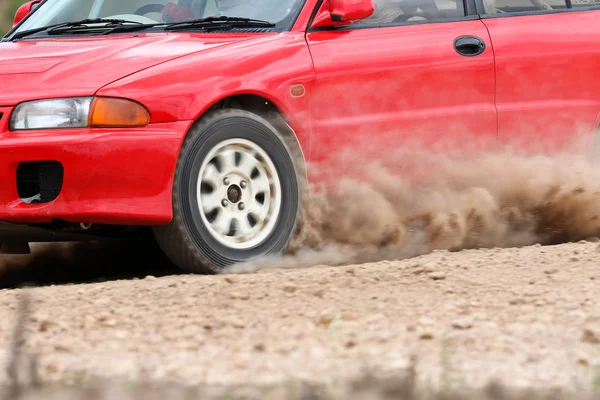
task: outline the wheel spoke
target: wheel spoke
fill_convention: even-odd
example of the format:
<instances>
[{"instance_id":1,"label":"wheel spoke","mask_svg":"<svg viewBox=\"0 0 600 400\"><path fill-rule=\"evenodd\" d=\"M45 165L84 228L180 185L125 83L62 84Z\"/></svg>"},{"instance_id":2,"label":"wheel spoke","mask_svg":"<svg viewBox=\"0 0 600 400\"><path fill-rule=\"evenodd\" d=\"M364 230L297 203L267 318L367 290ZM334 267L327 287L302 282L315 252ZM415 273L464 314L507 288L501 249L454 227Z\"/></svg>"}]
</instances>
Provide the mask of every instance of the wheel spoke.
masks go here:
<instances>
[{"instance_id":1,"label":"wheel spoke","mask_svg":"<svg viewBox=\"0 0 600 400\"><path fill-rule=\"evenodd\" d=\"M220 164L221 170L221 174L226 174L230 172L235 169L235 151L227 149L221 152L217 156Z\"/></svg>"},{"instance_id":2,"label":"wheel spoke","mask_svg":"<svg viewBox=\"0 0 600 400\"><path fill-rule=\"evenodd\" d=\"M243 216L237 220L237 223L236 228L237 226L236 236L243 236L248 234L252 229L252 227L248 219L247 215Z\"/></svg>"},{"instance_id":3,"label":"wheel spoke","mask_svg":"<svg viewBox=\"0 0 600 400\"><path fill-rule=\"evenodd\" d=\"M213 163L209 163L206 167L202 177L201 176L202 182L202 183L206 183L210 185L213 189L216 189L220 181L220 176L219 172Z\"/></svg>"},{"instance_id":4,"label":"wheel spoke","mask_svg":"<svg viewBox=\"0 0 600 400\"><path fill-rule=\"evenodd\" d=\"M201 198L201 202L203 213L207 214L213 211L221 206L220 202L221 200L216 192L202 194Z\"/></svg>"},{"instance_id":5,"label":"wheel spoke","mask_svg":"<svg viewBox=\"0 0 600 400\"><path fill-rule=\"evenodd\" d=\"M220 209L217 217L211 224L214 229L221 235L226 235L229 233L231 224L232 217L231 217L230 213L223 209Z\"/></svg>"},{"instance_id":6,"label":"wheel spoke","mask_svg":"<svg viewBox=\"0 0 600 400\"><path fill-rule=\"evenodd\" d=\"M267 215L268 211L268 209L266 205L262 205L259 203L255 201L252 205L249 210L249 214L254 218L257 224L262 223L265 219Z\"/></svg>"},{"instance_id":7,"label":"wheel spoke","mask_svg":"<svg viewBox=\"0 0 600 400\"><path fill-rule=\"evenodd\" d=\"M250 154L246 151L242 152L241 153L241 160L238 169L241 173L248 177L250 177L256 165L256 160L252 154Z\"/></svg>"},{"instance_id":8,"label":"wheel spoke","mask_svg":"<svg viewBox=\"0 0 600 400\"><path fill-rule=\"evenodd\" d=\"M271 182L265 174L264 174L261 169L261 172L256 178L252 179L252 182L255 193L262 193L260 192L270 193L270 188Z\"/></svg>"}]
</instances>

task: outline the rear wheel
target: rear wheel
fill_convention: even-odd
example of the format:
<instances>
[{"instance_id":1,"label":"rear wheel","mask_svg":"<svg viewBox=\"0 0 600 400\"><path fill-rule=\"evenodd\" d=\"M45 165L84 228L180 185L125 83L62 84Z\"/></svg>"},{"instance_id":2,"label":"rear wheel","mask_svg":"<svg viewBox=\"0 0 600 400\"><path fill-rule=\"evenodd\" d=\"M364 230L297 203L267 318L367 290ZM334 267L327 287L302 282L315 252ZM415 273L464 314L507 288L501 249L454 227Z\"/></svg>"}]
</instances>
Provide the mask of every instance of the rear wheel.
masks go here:
<instances>
[{"instance_id":1,"label":"rear wheel","mask_svg":"<svg viewBox=\"0 0 600 400\"><path fill-rule=\"evenodd\" d=\"M225 110L216 112L208 116L190 131L182 147L175 174L173 189L173 220L167 225L153 228L156 238L166 255L179 267L190 272L215 273L230 265L282 252L293 234L299 210L299 187L298 178L292 155L283 138L268 121L250 112L239 110Z\"/></svg>"}]
</instances>

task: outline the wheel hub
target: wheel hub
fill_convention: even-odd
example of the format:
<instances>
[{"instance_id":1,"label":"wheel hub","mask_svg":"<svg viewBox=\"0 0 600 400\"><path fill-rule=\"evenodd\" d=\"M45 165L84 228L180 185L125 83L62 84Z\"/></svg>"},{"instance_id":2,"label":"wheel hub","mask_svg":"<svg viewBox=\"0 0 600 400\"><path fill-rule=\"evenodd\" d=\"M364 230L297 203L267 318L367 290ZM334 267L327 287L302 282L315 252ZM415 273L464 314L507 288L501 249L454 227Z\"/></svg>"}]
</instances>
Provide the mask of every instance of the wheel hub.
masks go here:
<instances>
[{"instance_id":1,"label":"wheel hub","mask_svg":"<svg viewBox=\"0 0 600 400\"><path fill-rule=\"evenodd\" d=\"M234 184L235 185L230 185L227 189L227 197L229 201L233 204L235 204L239 202L242 196L242 189L238 186Z\"/></svg>"}]
</instances>

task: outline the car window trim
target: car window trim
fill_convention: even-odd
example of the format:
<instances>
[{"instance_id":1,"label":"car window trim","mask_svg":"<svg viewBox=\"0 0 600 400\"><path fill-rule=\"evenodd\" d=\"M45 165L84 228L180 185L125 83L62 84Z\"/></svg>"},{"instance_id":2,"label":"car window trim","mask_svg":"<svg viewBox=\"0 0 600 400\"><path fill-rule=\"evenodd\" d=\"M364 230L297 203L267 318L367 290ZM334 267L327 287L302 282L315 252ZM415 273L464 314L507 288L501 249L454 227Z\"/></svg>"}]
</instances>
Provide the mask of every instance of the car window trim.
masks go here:
<instances>
[{"instance_id":1,"label":"car window trim","mask_svg":"<svg viewBox=\"0 0 600 400\"><path fill-rule=\"evenodd\" d=\"M447 18L423 21L411 21L383 24L359 25L350 25L334 27L311 28L307 30L307 33L329 31L345 31L354 30L373 29L377 28L379 29L401 27L405 26L428 25L442 23L447 23L468 21L480 19L478 15L467 15L463 17Z\"/></svg>"},{"instance_id":2,"label":"car window trim","mask_svg":"<svg viewBox=\"0 0 600 400\"><path fill-rule=\"evenodd\" d=\"M464 16L421 21L409 21L384 24L361 25L355 24L333 27L310 28L324 0L319 0L316 5L307 26L306 32L309 33L313 32L334 31L341 31L356 30L380 28L389 28L407 26L457 22L476 20L480 19L480 18L476 11L476 5L475 0L462 0Z\"/></svg>"},{"instance_id":3,"label":"car window trim","mask_svg":"<svg viewBox=\"0 0 600 400\"><path fill-rule=\"evenodd\" d=\"M464 2L465 6L465 10L466 16L474 16L472 15L478 16L476 0L465 0Z\"/></svg>"},{"instance_id":4,"label":"car window trim","mask_svg":"<svg viewBox=\"0 0 600 400\"><path fill-rule=\"evenodd\" d=\"M299 0L295 13L295 15L291 18L290 19L289 23L284 27L282 27L283 31L284 31L288 32L292 30L301 14L303 9L306 7L306 4L308 0Z\"/></svg>"}]
</instances>

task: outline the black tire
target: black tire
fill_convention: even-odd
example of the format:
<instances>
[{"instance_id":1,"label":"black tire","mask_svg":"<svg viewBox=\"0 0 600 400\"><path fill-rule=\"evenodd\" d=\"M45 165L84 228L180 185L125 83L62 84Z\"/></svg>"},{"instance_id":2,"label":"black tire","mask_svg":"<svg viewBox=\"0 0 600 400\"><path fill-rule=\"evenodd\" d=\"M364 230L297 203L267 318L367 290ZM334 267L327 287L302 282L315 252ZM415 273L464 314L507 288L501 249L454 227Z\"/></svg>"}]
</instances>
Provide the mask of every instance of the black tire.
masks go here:
<instances>
[{"instance_id":1,"label":"black tire","mask_svg":"<svg viewBox=\"0 0 600 400\"><path fill-rule=\"evenodd\" d=\"M218 273L227 267L240 262L255 260L268 255L279 254L284 251L294 231L299 214L300 190L298 177L292 154L285 141L276 128L265 119L248 111L233 109L214 111L206 116L190 130L182 146L175 172L173 188L173 219L169 224L153 227L154 234L161 248L174 264L183 270L194 273L212 274ZM274 227L267 237L253 247L245 249L237 249L223 244L212 235L202 218L198 203L197 182L202 163L213 147L228 139L246 139L259 146L270 158L276 169L281 187L281 205Z\"/></svg>"}]
</instances>

